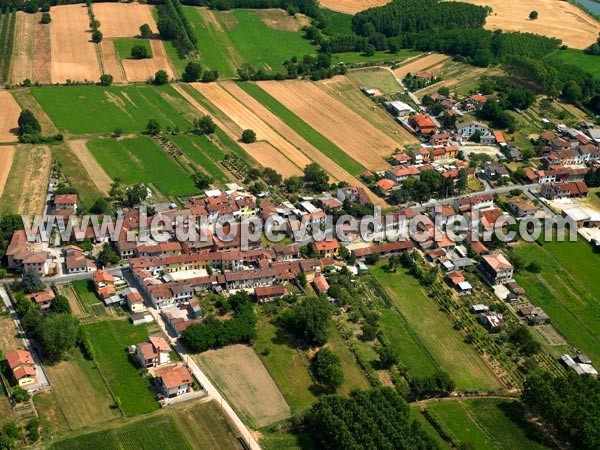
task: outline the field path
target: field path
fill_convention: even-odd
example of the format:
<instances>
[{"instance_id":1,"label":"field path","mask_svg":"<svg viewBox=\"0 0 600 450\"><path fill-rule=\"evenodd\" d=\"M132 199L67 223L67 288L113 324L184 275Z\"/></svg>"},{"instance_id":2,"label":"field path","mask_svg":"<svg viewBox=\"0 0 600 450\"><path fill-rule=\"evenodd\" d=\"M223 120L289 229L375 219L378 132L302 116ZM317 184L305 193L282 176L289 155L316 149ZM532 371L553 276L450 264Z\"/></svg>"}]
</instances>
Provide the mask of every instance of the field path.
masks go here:
<instances>
[{"instance_id":1,"label":"field path","mask_svg":"<svg viewBox=\"0 0 600 450\"><path fill-rule=\"evenodd\" d=\"M0 149L0 198L4 190L4 187L8 177L13 162L15 149L14 146L1 146Z\"/></svg>"},{"instance_id":2,"label":"field path","mask_svg":"<svg viewBox=\"0 0 600 450\"><path fill-rule=\"evenodd\" d=\"M18 119L21 109L9 91L0 91L0 143L15 142L17 139Z\"/></svg>"},{"instance_id":3,"label":"field path","mask_svg":"<svg viewBox=\"0 0 600 450\"><path fill-rule=\"evenodd\" d=\"M87 144L87 140L83 139L78 140L69 140L68 144L72 151L77 156L88 175L100 192L107 196L111 188L112 180L88 149Z\"/></svg>"}]
</instances>

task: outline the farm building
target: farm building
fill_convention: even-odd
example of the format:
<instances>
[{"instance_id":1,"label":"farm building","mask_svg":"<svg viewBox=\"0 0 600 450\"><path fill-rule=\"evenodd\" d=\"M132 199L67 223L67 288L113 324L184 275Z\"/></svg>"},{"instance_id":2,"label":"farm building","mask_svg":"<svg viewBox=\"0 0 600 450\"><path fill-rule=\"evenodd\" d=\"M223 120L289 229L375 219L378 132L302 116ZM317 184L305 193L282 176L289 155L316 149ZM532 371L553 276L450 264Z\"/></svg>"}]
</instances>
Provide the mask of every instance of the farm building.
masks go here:
<instances>
[{"instance_id":1,"label":"farm building","mask_svg":"<svg viewBox=\"0 0 600 450\"><path fill-rule=\"evenodd\" d=\"M416 111L409 105L401 101L393 101L389 102L386 102L385 105L389 112L395 116L402 118L407 116Z\"/></svg>"}]
</instances>

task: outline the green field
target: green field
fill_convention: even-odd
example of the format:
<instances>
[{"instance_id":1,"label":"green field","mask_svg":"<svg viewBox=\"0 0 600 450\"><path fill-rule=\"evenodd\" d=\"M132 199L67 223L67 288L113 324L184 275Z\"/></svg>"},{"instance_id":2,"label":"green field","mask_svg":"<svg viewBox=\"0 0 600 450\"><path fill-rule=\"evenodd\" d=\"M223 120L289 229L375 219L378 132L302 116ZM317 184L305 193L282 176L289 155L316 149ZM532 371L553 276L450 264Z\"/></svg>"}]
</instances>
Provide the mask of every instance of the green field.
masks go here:
<instances>
[{"instance_id":1,"label":"green field","mask_svg":"<svg viewBox=\"0 0 600 450\"><path fill-rule=\"evenodd\" d=\"M224 159L225 153L215 145L215 143L205 136L191 135L175 135L170 138L173 143L186 155L188 159L197 166L202 168L212 176L220 183L225 183L229 180L218 163Z\"/></svg>"},{"instance_id":2,"label":"green field","mask_svg":"<svg viewBox=\"0 0 600 450\"><path fill-rule=\"evenodd\" d=\"M330 10L328 9L322 8L323 13L327 21L327 26L326 31L331 34L346 35L352 34L352 30L351 26L352 22L352 15Z\"/></svg>"},{"instance_id":3,"label":"green field","mask_svg":"<svg viewBox=\"0 0 600 450\"><path fill-rule=\"evenodd\" d=\"M126 450L136 450L140 449L149 450L180 450L193 448L184 436L177 424L168 416L160 416L146 419L128 424L117 428L99 431L64 440L53 444L50 448L54 450L111 450L115 449Z\"/></svg>"},{"instance_id":4,"label":"green field","mask_svg":"<svg viewBox=\"0 0 600 450\"><path fill-rule=\"evenodd\" d=\"M459 389L495 389L500 387L499 382L472 347L465 343L461 334L455 330L449 317L440 310L436 302L428 297L417 281L403 270L396 273L387 273L381 268L376 268L372 272L392 300L394 304L406 319L408 325L427 350L433 357L440 368L449 373Z\"/></svg>"},{"instance_id":5,"label":"green field","mask_svg":"<svg viewBox=\"0 0 600 450\"><path fill-rule=\"evenodd\" d=\"M200 61L205 69L217 69L221 77L228 78L237 76L237 70L243 63L249 63L268 72L284 72L283 62L294 56L301 57L305 55L315 53L316 49L308 40L303 39L301 31L288 31L270 27L262 20L294 20L281 10L255 10L209 11L203 8L183 6L185 16L193 27L199 43ZM188 61L179 58L177 50L172 43L166 42L166 49L178 72L182 72Z\"/></svg>"},{"instance_id":6,"label":"green field","mask_svg":"<svg viewBox=\"0 0 600 450\"><path fill-rule=\"evenodd\" d=\"M558 50L547 57L548 59L562 62L563 63L579 67L582 70L591 74L596 78L600 79L600 56L594 55L586 55L583 51L574 49L568 49L564 50Z\"/></svg>"},{"instance_id":7,"label":"green field","mask_svg":"<svg viewBox=\"0 0 600 450\"><path fill-rule=\"evenodd\" d=\"M362 390L368 390L370 386L369 382L360 368L354 356L345 343L336 327L332 327L329 334L327 345L340 359L345 380L341 387L337 390L339 394L348 394L353 390L357 389Z\"/></svg>"},{"instance_id":8,"label":"green field","mask_svg":"<svg viewBox=\"0 0 600 450\"><path fill-rule=\"evenodd\" d=\"M120 59L127 59L131 58L131 49L135 46L143 46L148 50L149 58L152 58L152 51L149 39L133 38L115 38L113 41L116 53Z\"/></svg>"},{"instance_id":9,"label":"green field","mask_svg":"<svg viewBox=\"0 0 600 450\"><path fill-rule=\"evenodd\" d=\"M199 192L188 173L172 158L152 140L146 136L127 139L93 139L87 142L89 150L111 178L120 178L125 184L146 183L152 183L163 193L170 196L177 195L187 195Z\"/></svg>"},{"instance_id":10,"label":"green field","mask_svg":"<svg viewBox=\"0 0 600 450\"><path fill-rule=\"evenodd\" d=\"M541 273L535 274L522 270L517 273L516 279L525 289L528 297L533 303L543 308L551 318L553 324L562 335L572 344L588 355L595 362L600 360L600 302L597 295L600 290L600 280L597 275L600 256L594 253L591 246L583 240L575 242L545 242L542 246L535 244L523 244L516 247L516 253L522 257L526 265L535 260L542 268Z\"/></svg>"},{"instance_id":11,"label":"green field","mask_svg":"<svg viewBox=\"0 0 600 450\"><path fill-rule=\"evenodd\" d=\"M239 86L282 120L308 142L314 146L348 172L353 175L358 175L367 169L353 159L346 153L309 125L278 101L254 83L240 83Z\"/></svg>"},{"instance_id":12,"label":"green field","mask_svg":"<svg viewBox=\"0 0 600 450\"><path fill-rule=\"evenodd\" d=\"M115 396L119 399L125 415L130 416L148 413L159 408L150 389L150 380L141 376L126 351L128 346L145 341L148 337L148 328L144 326L134 326L128 321L118 320L91 323L84 325L89 334L90 339L95 350L99 368Z\"/></svg>"},{"instance_id":13,"label":"green field","mask_svg":"<svg viewBox=\"0 0 600 450\"><path fill-rule=\"evenodd\" d=\"M352 70L346 75L360 86L379 89L382 93L386 94L395 93L403 91L402 86L397 82L393 73L386 69L380 68L369 68L365 69Z\"/></svg>"},{"instance_id":14,"label":"green field","mask_svg":"<svg viewBox=\"0 0 600 450\"><path fill-rule=\"evenodd\" d=\"M102 301L96 294L94 285L91 279L85 279L83 280L77 280L72 282L72 285L77 295L83 304L92 304L97 303Z\"/></svg>"},{"instance_id":15,"label":"green field","mask_svg":"<svg viewBox=\"0 0 600 450\"><path fill-rule=\"evenodd\" d=\"M122 87L78 86L32 88L31 93L50 117L58 129L64 132L76 134L110 134L119 126L125 134L143 132L150 118L157 120L163 128L169 127L179 127L182 131L190 128L192 108L184 99L169 86L130 85Z\"/></svg>"}]
</instances>

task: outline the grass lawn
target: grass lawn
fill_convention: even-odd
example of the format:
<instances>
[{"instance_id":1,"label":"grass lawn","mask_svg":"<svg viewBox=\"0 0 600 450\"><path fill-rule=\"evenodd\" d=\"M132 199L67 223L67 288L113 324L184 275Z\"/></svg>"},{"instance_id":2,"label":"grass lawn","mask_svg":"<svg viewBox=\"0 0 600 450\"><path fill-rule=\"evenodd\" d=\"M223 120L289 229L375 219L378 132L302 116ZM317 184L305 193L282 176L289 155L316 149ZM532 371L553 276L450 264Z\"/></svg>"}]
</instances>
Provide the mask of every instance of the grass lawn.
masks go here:
<instances>
[{"instance_id":1,"label":"grass lawn","mask_svg":"<svg viewBox=\"0 0 600 450\"><path fill-rule=\"evenodd\" d=\"M453 328L453 324L448 316L440 310L436 302L427 296L416 279L407 274L403 269L396 273L386 273L380 267L371 271L395 304L405 317L408 325L442 369L449 373L459 389L495 389L500 387L499 382L472 347L465 343L461 334Z\"/></svg>"},{"instance_id":2,"label":"grass lawn","mask_svg":"<svg viewBox=\"0 0 600 450\"><path fill-rule=\"evenodd\" d=\"M42 435L56 434L64 432L69 430L69 425L65 416L57 401L57 398L52 390L46 390L44 391L40 391L34 394L33 399L34 404L39 416Z\"/></svg>"},{"instance_id":3,"label":"grass lawn","mask_svg":"<svg viewBox=\"0 0 600 450\"><path fill-rule=\"evenodd\" d=\"M123 411L128 416L148 413L159 408L150 389L150 380L141 376L126 351L127 346L145 341L148 337L148 326L134 326L127 321L120 320L91 323L84 325L89 334L93 346L96 352L96 357L100 370L106 379L114 395L120 400Z\"/></svg>"},{"instance_id":4,"label":"grass lawn","mask_svg":"<svg viewBox=\"0 0 600 450\"><path fill-rule=\"evenodd\" d=\"M227 418L221 411L218 404L214 401L206 403L192 403L188 406L174 410L171 414L179 426L187 440L191 443L201 444L201 448L228 450L239 447L238 434Z\"/></svg>"},{"instance_id":5,"label":"grass lawn","mask_svg":"<svg viewBox=\"0 0 600 450\"><path fill-rule=\"evenodd\" d=\"M32 88L31 93L62 132L77 134L110 134L119 126L125 134L143 132L150 118L157 120L163 128L170 127L178 127L182 130L187 130L190 126L192 108L171 86L130 85L105 87L95 86L75 86Z\"/></svg>"},{"instance_id":6,"label":"grass lawn","mask_svg":"<svg viewBox=\"0 0 600 450\"><path fill-rule=\"evenodd\" d=\"M305 122L299 117L270 95L254 83L240 83L239 86L282 120L308 142L314 146L348 172L353 175L358 175L366 170L363 166L350 157L350 156Z\"/></svg>"},{"instance_id":7,"label":"grass lawn","mask_svg":"<svg viewBox=\"0 0 600 450\"><path fill-rule=\"evenodd\" d=\"M337 390L338 394L349 394L353 389L367 390L370 388L370 384L359 366L354 356L348 348L342 338L337 329L338 328L332 327L329 334L329 338L326 346L330 348L341 360L341 364L345 379L343 385Z\"/></svg>"},{"instance_id":8,"label":"grass lawn","mask_svg":"<svg viewBox=\"0 0 600 450\"><path fill-rule=\"evenodd\" d=\"M295 348L290 336L268 321L265 315L258 313L259 322L257 326L258 336L254 345L257 354L283 394L293 413L307 410L317 399L309 390L313 382L309 370L309 360L302 350Z\"/></svg>"},{"instance_id":9,"label":"grass lawn","mask_svg":"<svg viewBox=\"0 0 600 450\"><path fill-rule=\"evenodd\" d=\"M124 450L135 450L139 449L150 450L189 450L193 448L187 440L179 427L171 417L164 415L138 421L116 428L96 432L71 438L54 443L50 448L54 450L86 450L90 449L99 450L119 449Z\"/></svg>"},{"instance_id":10,"label":"grass lawn","mask_svg":"<svg viewBox=\"0 0 600 450\"><path fill-rule=\"evenodd\" d=\"M541 274L533 274L524 270L517 273L516 279L525 289L530 300L545 310L551 318L553 324L568 341L585 353L594 361L600 361L600 303L596 294L600 291L600 281L597 276L597 269L600 258L584 240L573 242L546 242L541 246L537 244L523 244L516 247L516 253L522 257L526 265L535 260L542 268Z\"/></svg>"},{"instance_id":11,"label":"grass lawn","mask_svg":"<svg viewBox=\"0 0 600 450\"><path fill-rule=\"evenodd\" d=\"M547 57L547 59L559 61L563 63L579 67L582 70L591 74L596 78L600 79L600 58L596 55L587 55L582 50L572 49L567 49L565 50L560 50L556 51Z\"/></svg>"},{"instance_id":12,"label":"grass lawn","mask_svg":"<svg viewBox=\"0 0 600 450\"><path fill-rule=\"evenodd\" d=\"M160 191L169 196L180 195L187 195L200 192L194 184L189 174L173 159L151 139L147 137L138 137L129 139L95 139L88 141L88 148L100 164L111 178L120 178L125 184L146 183L153 183Z\"/></svg>"},{"instance_id":13,"label":"grass lawn","mask_svg":"<svg viewBox=\"0 0 600 450\"><path fill-rule=\"evenodd\" d=\"M120 59L131 59L131 51L134 46L142 46L146 48L150 59L153 55L150 43L148 39L136 38L115 38L113 41L115 48L117 54Z\"/></svg>"},{"instance_id":14,"label":"grass lawn","mask_svg":"<svg viewBox=\"0 0 600 450\"><path fill-rule=\"evenodd\" d=\"M427 409L433 411L442 421L453 435L461 442L469 443L476 449L486 449L495 448L489 436L484 433L467 413L462 402L454 401L442 401L438 403L428 403Z\"/></svg>"},{"instance_id":15,"label":"grass lawn","mask_svg":"<svg viewBox=\"0 0 600 450\"><path fill-rule=\"evenodd\" d=\"M349 78L361 86L379 89L382 93L387 94L399 92L403 91L402 86L397 82L395 77L389 70L380 68L369 68L365 69L358 69L349 71L347 75Z\"/></svg>"},{"instance_id":16,"label":"grass lawn","mask_svg":"<svg viewBox=\"0 0 600 450\"><path fill-rule=\"evenodd\" d=\"M203 169L211 175L219 183L226 183L229 179L218 164L218 162L224 159L225 153L219 148L207 136L187 135L176 135L169 138L181 150L194 165Z\"/></svg>"},{"instance_id":17,"label":"grass lawn","mask_svg":"<svg viewBox=\"0 0 600 450\"><path fill-rule=\"evenodd\" d=\"M82 280L77 280L72 282L72 285L77 295L83 304L92 304L96 303L101 302L101 299L97 296L93 282L91 279L86 279Z\"/></svg>"}]
</instances>

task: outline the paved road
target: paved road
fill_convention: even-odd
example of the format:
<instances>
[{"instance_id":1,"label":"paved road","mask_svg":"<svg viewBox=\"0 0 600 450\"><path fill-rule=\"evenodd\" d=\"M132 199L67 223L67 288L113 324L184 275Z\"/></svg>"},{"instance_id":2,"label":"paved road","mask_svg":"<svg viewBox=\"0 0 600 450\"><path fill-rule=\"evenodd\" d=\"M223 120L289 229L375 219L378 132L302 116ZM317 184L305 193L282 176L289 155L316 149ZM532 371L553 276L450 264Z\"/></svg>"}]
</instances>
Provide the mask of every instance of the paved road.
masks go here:
<instances>
[{"instance_id":1,"label":"paved road","mask_svg":"<svg viewBox=\"0 0 600 450\"><path fill-rule=\"evenodd\" d=\"M26 387L28 391L33 391L45 387L50 386L50 383L43 369L40 358L30 340L26 337L26 333L21 324L20 320L12 303L4 287L0 285L0 294L6 307L9 312L22 339L24 344L24 348L30 352L35 362L35 369L38 381L38 384ZM6 351L13 350L11 349L3 349Z\"/></svg>"}]
</instances>

